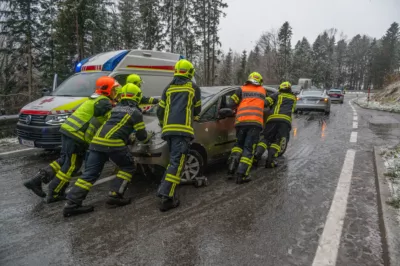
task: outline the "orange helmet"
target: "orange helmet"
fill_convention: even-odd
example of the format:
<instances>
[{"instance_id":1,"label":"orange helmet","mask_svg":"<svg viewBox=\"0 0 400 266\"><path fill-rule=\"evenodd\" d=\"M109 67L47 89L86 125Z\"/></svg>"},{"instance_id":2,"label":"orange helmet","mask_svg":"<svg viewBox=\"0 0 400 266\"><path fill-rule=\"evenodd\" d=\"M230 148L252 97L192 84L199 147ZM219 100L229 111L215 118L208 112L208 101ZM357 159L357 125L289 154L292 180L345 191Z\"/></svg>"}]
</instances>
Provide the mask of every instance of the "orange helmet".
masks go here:
<instances>
[{"instance_id":1,"label":"orange helmet","mask_svg":"<svg viewBox=\"0 0 400 266\"><path fill-rule=\"evenodd\" d=\"M112 90L121 85L113 78L108 76L103 76L99 78L98 78L96 82L96 88L95 93L100 95L104 95L108 97L111 96L112 96Z\"/></svg>"}]
</instances>

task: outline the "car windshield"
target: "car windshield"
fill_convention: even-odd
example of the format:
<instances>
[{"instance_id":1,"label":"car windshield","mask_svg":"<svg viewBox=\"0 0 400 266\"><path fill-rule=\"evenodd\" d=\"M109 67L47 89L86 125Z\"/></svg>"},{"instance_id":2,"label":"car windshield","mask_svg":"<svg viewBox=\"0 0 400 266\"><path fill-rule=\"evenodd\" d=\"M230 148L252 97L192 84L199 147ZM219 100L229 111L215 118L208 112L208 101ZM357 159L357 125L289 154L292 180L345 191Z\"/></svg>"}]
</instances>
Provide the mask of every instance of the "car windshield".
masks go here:
<instances>
[{"instance_id":1,"label":"car windshield","mask_svg":"<svg viewBox=\"0 0 400 266\"><path fill-rule=\"evenodd\" d=\"M58 96L62 96L83 97L88 97L94 92L95 88L95 84L97 79L102 76L108 76L109 72L90 72L86 73L82 72L84 73L79 73L72 76L66 80L59 86L57 88L51 95Z\"/></svg>"},{"instance_id":2,"label":"car windshield","mask_svg":"<svg viewBox=\"0 0 400 266\"><path fill-rule=\"evenodd\" d=\"M303 91L302 95L305 96L319 96L323 95L323 91Z\"/></svg>"}]
</instances>

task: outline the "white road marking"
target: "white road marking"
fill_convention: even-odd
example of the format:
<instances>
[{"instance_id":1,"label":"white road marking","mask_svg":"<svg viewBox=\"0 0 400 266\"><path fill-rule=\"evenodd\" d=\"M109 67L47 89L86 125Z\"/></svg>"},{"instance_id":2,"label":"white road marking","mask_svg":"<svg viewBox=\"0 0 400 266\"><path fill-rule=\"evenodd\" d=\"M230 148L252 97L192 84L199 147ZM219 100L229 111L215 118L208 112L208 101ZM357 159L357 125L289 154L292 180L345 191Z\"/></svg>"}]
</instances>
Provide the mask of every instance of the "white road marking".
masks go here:
<instances>
[{"instance_id":1,"label":"white road marking","mask_svg":"<svg viewBox=\"0 0 400 266\"><path fill-rule=\"evenodd\" d=\"M355 143L357 142L357 137L358 133L357 132L353 132L351 133L350 142Z\"/></svg>"},{"instance_id":2,"label":"white road marking","mask_svg":"<svg viewBox=\"0 0 400 266\"><path fill-rule=\"evenodd\" d=\"M343 226L343 224L346 212L347 202L350 188L355 156L356 151L351 149L347 151L342 170L338 182L332 203L325 223L324 230L320 238L319 243L312 266L335 266L337 258Z\"/></svg>"},{"instance_id":3,"label":"white road marking","mask_svg":"<svg viewBox=\"0 0 400 266\"><path fill-rule=\"evenodd\" d=\"M353 120L356 121L358 120L358 116L356 114L354 117L353 115Z\"/></svg>"},{"instance_id":4,"label":"white road marking","mask_svg":"<svg viewBox=\"0 0 400 266\"><path fill-rule=\"evenodd\" d=\"M357 129L358 127L358 122L353 121L353 129Z\"/></svg>"},{"instance_id":5,"label":"white road marking","mask_svg":"<svg viewBox=\"0 0 400 266\"><path fill-rule=\"evenodd\" d=\"M97 180L93 185L94 186L99 185L112 180L117 177L115 176L117 175L114 175L107 177Z\"/></svg>"},{"instance_id":6,"label":"white road marking","mask_svg":"<svg viewBox=\"0 0 400 266\"><path fill-rule=\"evenodd\" d=\"M35 148L26 148L28 149L23 149L17 150L6 152L0 153L0 156L8 155L16 153L29 151L37 149Z\"/></svg>"}]
</instances>

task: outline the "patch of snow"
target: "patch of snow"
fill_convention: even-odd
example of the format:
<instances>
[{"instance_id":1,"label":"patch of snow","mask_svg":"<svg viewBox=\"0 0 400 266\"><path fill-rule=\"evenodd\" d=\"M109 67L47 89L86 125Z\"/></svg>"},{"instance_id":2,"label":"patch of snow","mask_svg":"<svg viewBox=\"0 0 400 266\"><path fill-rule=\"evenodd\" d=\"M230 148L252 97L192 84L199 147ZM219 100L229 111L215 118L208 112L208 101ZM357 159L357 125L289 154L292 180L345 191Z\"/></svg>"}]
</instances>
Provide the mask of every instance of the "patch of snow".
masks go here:
<instances>
[{"instance_id":1,"label":"patch of snow","mask_svg":"<svg viewBox=\"0 0 400 266\"><path fill-rule=\"evenodd\" d=\"M370 100L368 103L367 98L368 97L363 97L356 100L355 101L358 105L364 108L372 109L377 110L393 112L400 113L400 101L396 102L388 103L381 103L377 101L375 101L371 99Z\"/></svg>"},{"instance_id":2,"label":"patch of snow","mask_svg":"<svg viewBox=\"0 0 400 266\"><path fill-rule=\"evenodd\" d=\"M12 137L8 138L4 138L0 139L0 146L2 146L12 144L17 144L19 143L17 138L15 137Z\"/></svg>"}]
</instances>

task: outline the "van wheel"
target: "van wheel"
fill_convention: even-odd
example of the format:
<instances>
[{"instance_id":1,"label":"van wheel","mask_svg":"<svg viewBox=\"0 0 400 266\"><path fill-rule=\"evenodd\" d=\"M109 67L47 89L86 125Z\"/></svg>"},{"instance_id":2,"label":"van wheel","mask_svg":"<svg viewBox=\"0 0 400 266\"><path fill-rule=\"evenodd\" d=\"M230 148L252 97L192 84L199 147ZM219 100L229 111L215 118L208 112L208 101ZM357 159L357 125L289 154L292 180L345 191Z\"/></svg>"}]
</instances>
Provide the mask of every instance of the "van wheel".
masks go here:
<instances>
[{"instance_id":1,"label":"van wheel","mask_svg":"<svg viewBox=\"0 0 400 266\"><path fill-rule=\"evenodd\" d=\"M180 179L189 181L194 179L194 178L203 176L204 168L204 160L202 156L198 151L194 150L189 150L189 151L183 173L182 174Z\"/></svg>"}]
</instances>

